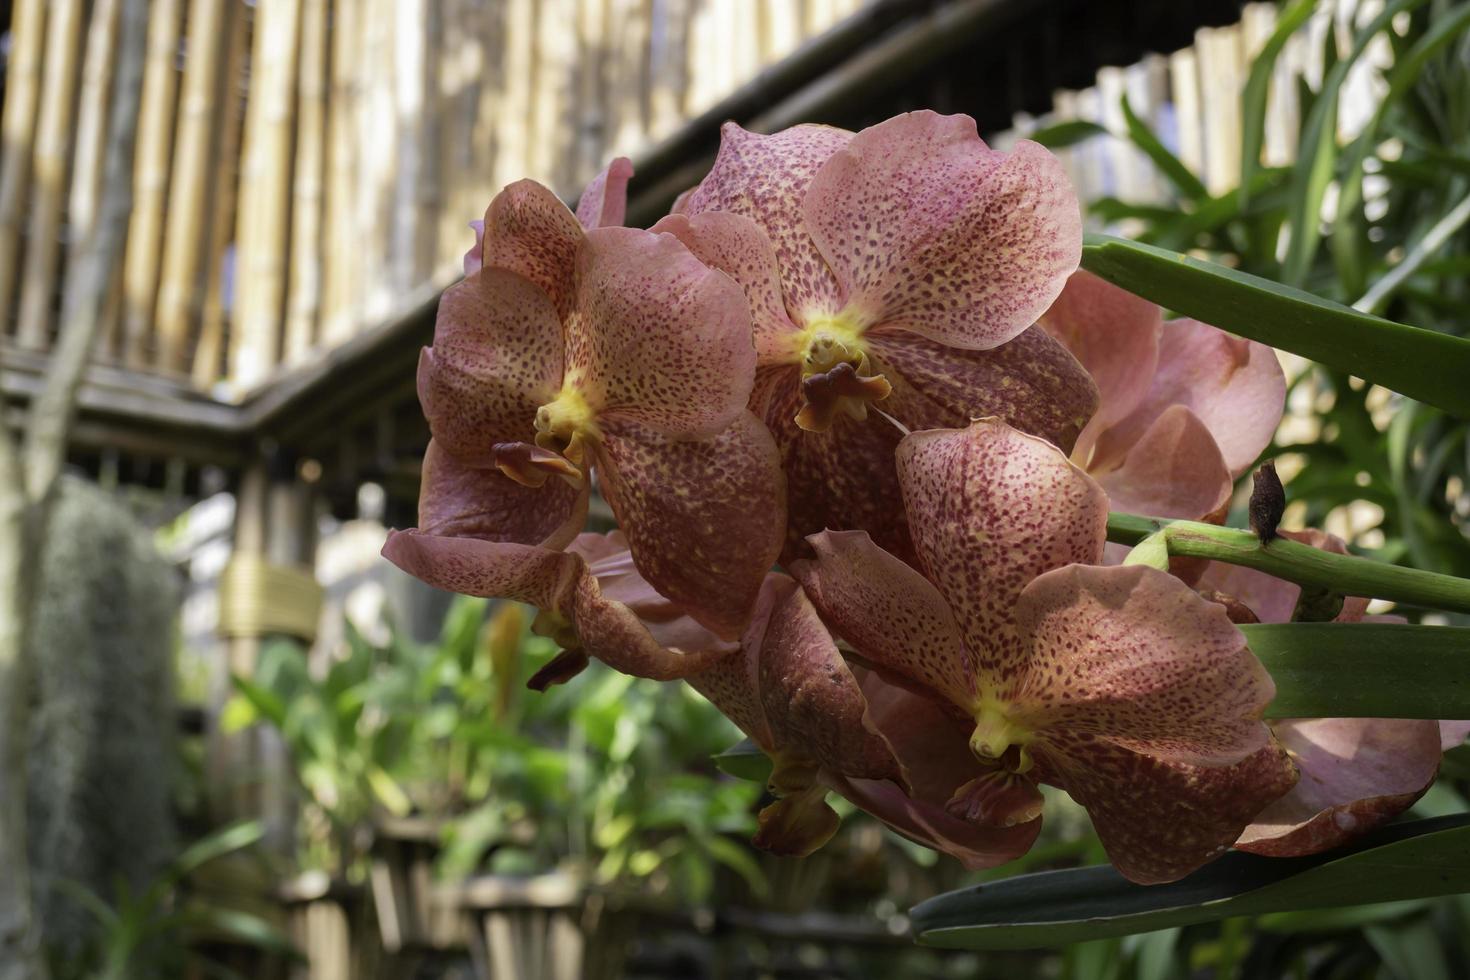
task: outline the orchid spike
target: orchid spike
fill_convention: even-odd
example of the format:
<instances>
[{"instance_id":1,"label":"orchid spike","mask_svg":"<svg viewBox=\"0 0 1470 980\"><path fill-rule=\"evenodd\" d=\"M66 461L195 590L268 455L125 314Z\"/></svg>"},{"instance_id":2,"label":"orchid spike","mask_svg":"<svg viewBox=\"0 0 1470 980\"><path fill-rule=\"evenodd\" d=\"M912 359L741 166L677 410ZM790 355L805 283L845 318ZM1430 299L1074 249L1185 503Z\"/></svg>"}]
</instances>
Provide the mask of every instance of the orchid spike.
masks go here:
<instances>
[{"instance_id":1,"label":"orchid spike","mask_svg":"<svg viewBox=\"0 0 1470 980\"><path fill-rule=\"evenodd\" d=\"M727 123L713 170L655 229L677 235L702 260L739 281L751 306L760 369L750 405L777 437L789 486L789 529L783 561L807 553L804 536L828 527L866 529L883 545L905 556L911 548L903 516L891 503L898 493L892 453L902 433L888 419L912 430L963 425L975 416L998 416L1027 431L1069 446L1095 407L1097 391L1072 357L1031 324L1048 308L1081 257L1080 205L1057 160L1037 144L1024 141L1005 154L979 140L973 119L924 111L903 114L859 132L803 124L766 137Z\"/></svg>"},{"instance_id":2,"label":"orchid spike","mask_svg":"<svg viewBox=\"0 0 1470 980\"><path fill-rule=\"evenodd\" d=\"M560 548L583 528L592 471L627 536L634 562L652 585L724 639L738 638L779 548L784 527L784 484L775 443L746 407L756 370L749 315L741 290L729 277L704 265L672 235L597 225L620 218L630 165L619 159L583 195L581 221L543 186L527 180L510 185L487 209L474 272L442 297L433 342L420 359L419 394L435 443L424 469L424 496L441 532L448 512L462 533L489 540Z\"/></svg>"},{"instance_id":3,"label":"orchid spike","mask_svg":"<svg viewBox=\"0 0 1470 980\"><path fill-rule=\"evenodd\" d=\"M898 473L917 555L917 568L909 568L861 532L824 532L810 538L817 558L793 567L823 618L873 668L933 697L944 707L948 728L924 735L967 747L983 773L957 772L949 780L951 816L1003 826L1023 824L1037 809L1036 784L1057 784L1086 808L1113 863L1131 880L1148 883L1176 880L1224 851L1261 808L1290 789L1297 775L1261 720L1275 687L1223 610L1164 572L1141 566L1100 568L1108 507L1103 490L1053 446L992 419L964 429L915 432L898 447Z\"/></svg>"}]
</instances>

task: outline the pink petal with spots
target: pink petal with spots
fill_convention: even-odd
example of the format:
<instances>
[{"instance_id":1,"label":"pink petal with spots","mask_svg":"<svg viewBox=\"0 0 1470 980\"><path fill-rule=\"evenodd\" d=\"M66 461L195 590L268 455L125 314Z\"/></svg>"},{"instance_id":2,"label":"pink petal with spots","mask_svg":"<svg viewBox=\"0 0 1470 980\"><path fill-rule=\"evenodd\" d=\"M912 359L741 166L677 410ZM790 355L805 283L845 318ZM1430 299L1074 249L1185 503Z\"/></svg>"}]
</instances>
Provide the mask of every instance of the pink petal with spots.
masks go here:
<instances>
[{"instance_id":1,"label":"pink petal with spots","mask_svg":"<svg viewBox=\"0 0 1470 980\"><path fill-rule=\"evenodd\" d=\"M960 704L967 704L976 696L971 663L958 626L941 592L919 573L873 543L865 531L825 531L808 538L817 558L812 561L797 561L791 569L826 622L872 666L902 676Z\"/></svg>"},{"instance_id":2,"label":"pink petal with spots","mask_svg":"<svg viewBox=\"0 0 1470 980\"><path fill-rule=\"evenodd\" d=\"M782 299L780 275L774 252L763 230L749 218L735 213L712 211L690 217L674 214L661 220L650 230L655 233L666 232L675 236L703 263L730 276L741 287L750 306L758 363L776 365L793 363L794 341L797 329L788 316Z\"/></svg>"},{"instance_id":3,"label":"pink petal with spots","mask_svg":"<svg viewBox=\"0 0 1470 980\"><path fill-rule=\"evenodd\" d=\"M575 255L584 238L584 232L575 215L547 188L532 180L524 179L509 185L493 199L485 215L481 255L483 266L504 269L523 276L546 292L560 316L565 316L571 307Z\"/></svg>"},{"instance_id":4,"label":"pink petal with spots","mask_svg":"<svg viewBox=\"0 0 1470 980\"><path fill-rule=\"evenodd\" d=\"M594 462L604 494L627 535L636 567L654 588L687 610L694 619L724 638L737 638L748 621L763 579L775 560L785 528L785 487L774 442L763 426L749 412L742 412L728 428L710 440L678 441L628 421L608 422Z\"/></svg>"},{"instance_id":5,"label":"pink petal with spots","mask_svg":"<svg viewBox=\"0 0 1470 980\"><path fill-rule=\"evenodd\" d=\"M1097 562L1102 556L1109 503L1101 488L1052 445L994 420L979 420L963 430L929 430L904 437L897 454L898 473L920 569L946 599L977 662L982 687L997 686L1000 676L1014 674L1020 652L1013 626L1017 598L1030 581L1042 573L1075 562Z\"/></svg>"},{"instance_id":6,"label":"pink petal with spots","mask_svg":"<svg viewBox=\"0 0 1470 980\"><path fill-rule=\"evenodd\" d=\"M431 438L423 460L419 506L419 527L422 534L446 537L471 538L561 549L574 539L585 523L590 490L585 480L579 489L555 479L537 488L526 487L494 469L469 465L445 451Z\"/></svg>"},{"instance_id":7,"label":"pink petal with spots","mask_svg":"<svg viewBox=\"0 0 1470 980\"><path fill-rule=\"evenodd\" d=\"M621 226L626 218L627 185L634 173L631 161L624 157L617 157L587 185L577 204L576 217L584 229L608 226Z\"/></svg>"},{"instance_id":8,"label":"pink petal with spots","mask_svg":"<svg viewBox=\"0 0 1470 980\"><path fill-rule=\"evenodd\" d=\"M1280 720L1270 726L1299 769L1301 778L1292 790L1260 812L1235 845L1239 849L1277 858L1317 853L1340 845L1406 811L1429 787L1437 775L1441 755L1439 726L1435 721L1355 718Z\"/></svg>"},{"instance_id":9,"label":"pink petal with spots","mask_svg":"<svg viewBox=\"0 0 1470 980\"><path fill-rule=\"evenodd\" d=\"M429 534L414 529L391 532L381 554L407 573L441 590L469 595L511 599L565 614L571 611L574 590L583 565L579 557L564 552L520 544Z\"/></svg>"},{"instance_id":10,"label":"pink petal with spots","mask_svg":"<svg viewBox=\"0 0 1470 980\"><path fill-rule=\"evenodd\" d=\"M1106 567L1074 565L1046 573L1030 583L1017 601L1016 626L1025 639L1025 661L998 691L1000 698L1015 705L1013 716L1042 739L1089 736L1170 764L1227 767L1269 745L1269 732L1260 719L1275 694L1274 683L1220 605L1206 601L1169 574L1144 566Z\"/></svg>"},{"instance_id":11,"label":"pink petal with spots","mask_svg":"<svg viewBox=\"0 0 1470 980\"><path fill-rule=\"evenodd\" d=\"M1297 774L1281 749L1273 744L1228 767L1205 767L1169 762L1113 744L1105 738L1076 738L1047 745L1037 767L1046 766L1048 781L1058 784L1086 809L1110 860L1126 878L1142 885L1175 881L1224 853L1261 809L1291 789Z\"/></svg>"},{"instance_id":12,"label":"pink petal with spots","mask_svg":"<svg viewBox=\"0 0 1470 980\"><path fill-rule=\"evenodd\" d=\"M592 229L577 259L577 305L566 326L567 376L577 381L602 422L630 421L671 436L690 437L714 436L743 413L753 385L755 362L749 310L739 286L726 275L704 266L675 236L625 228Z\"/></svg>"},{"instance_id":13,"label":"pink petal with spots","mask_svg":"<svg viewBox=\"0 0 1470 980\"><path fill-rule=\"evenodd\" d=\"M686 678L689 684L702 694L767 754L777 752L776 736L767 720L761 696L759 675L760 653L771 616L789 594L786 577L777 573L769 573L762 585L750 621L742 635L739 653L719 660L707 668Z\"/></svg>"},{"instance_id":14,"label":"pink petal with spots","mask_svg":"<svg viewBox=\"0 0 1470 980\"><path fill-rule=\"evenodd\" d=\"M827 160L853 138L849 131L818 125L798 125L769 136L746 131L731 121L722 126L720 150L712 169L685 202L681 212L691 216L713 211L737 213L755 221L768 236L780 267L785 305L794 323L805 326L811 317L839 312L845 299L834 276L808 231L802 205L813 177Z\"/></svg>"},{"instance_id":15,"label":"pink petal with spots","mask_svg":"<svg viewBox=\"0 0 1470 980\"><path fill-rule=\"evenodd\" d=\"M501 270L485 269L449 289L441 297L435 328L434 347L425 349L419 364L418 389L421 405L436 440L448 451L469 461L490 463L496 442L531 442L536 408L553 398L562 384L562 326L545 294L527 279Z\"/></svg>"},{"instance_id":16,"label":"pink petal with spots","mask_svg":"<svg viewBox=\"0 0 1470 980\"><path fill-rule=\"evenodd\" d=\"M1272 439L1283 413L1285 390L1284 374L1272 348L1239 338L1194 320L1176 320L1165 324L1160 338L1158 367L1147 395L1136 409L1099 438L1096 450L1101 457L1123 456L1159 414L1172 404L1186 405L1202 420L1214 436L1233 475L1243 474Z\"/></svg>"},{"instance_id":17,"label":"pink petal with spots","mask_svg":"<svg viewBox=\"0 0 1470 980\"><path fill-rule=\"evenodd\" d=\"M1116 469L1091 472L1109 496L1112 511L1194 520L1223 517L1233 491L1233 478L1209 429L1184 405L1172 405L1153 421Z\"/></svg>"},{"instance_id":18,"label":"pink petal with spots","mask_svg":"<svg viewBox=\"0 0 1470 980\"><path fill-rule=\"evenodd\" d=\"M484 231L484 219L477 219L468 223L474 235L474 244L466 253L463 259L463 269L466 277L480 269L482 265L482 258Z\"/></svg>"},{"instance_id":19,"label":"pink petal with spots","mask_svg":"<svg viewBox=\"0 0 1470 980\"><path fill-rule=\"evenodd\" d=\"M670 631L644 621L634 609L603 594L598 580L585 572L578 578L573 601L573 621L584 652L623 673L658 680L671 680L686 677L732 655L732 645L724 642L712 647L702 645L713 638L707 632L694 630ZM686 647L666 646L660 640L679 638L701 645Z\"/></svg>"},{"instance_id":20,"label":"pink petal with spots","mask_svg":"<svg viewBox=\"0 0 1470 980\"><path fill-rule=\"evenodd\" d=\"M1125 418L1139 405L1149 388L1157 365L1162 321L1161 308L1081 269L1071 275L1064 289L1037 325L1063 344L1079 360L1097 384L1101 401L1075 457L1085 464L1098 434Z\"/></svg>"},{"instance_id":21,"label":"pink petal with spots","mask_svg":"<svg viewBox=\"0 0 1470 980\"><path fill-rule=\"evenodd\" d=\"M1059 161L1040 145L1022 140L1010 154L990 150L979 138L973 119L964 115L944 116L926 110L903 114L863 130L825 163L812 181L803 206L807 228L840 283L850 307L869 323L903 328L953 346L986 350L1013 338L1035 322L1055 300L1080 260L1082 238L1081 207Z\"/></svg>"}]
</instances>

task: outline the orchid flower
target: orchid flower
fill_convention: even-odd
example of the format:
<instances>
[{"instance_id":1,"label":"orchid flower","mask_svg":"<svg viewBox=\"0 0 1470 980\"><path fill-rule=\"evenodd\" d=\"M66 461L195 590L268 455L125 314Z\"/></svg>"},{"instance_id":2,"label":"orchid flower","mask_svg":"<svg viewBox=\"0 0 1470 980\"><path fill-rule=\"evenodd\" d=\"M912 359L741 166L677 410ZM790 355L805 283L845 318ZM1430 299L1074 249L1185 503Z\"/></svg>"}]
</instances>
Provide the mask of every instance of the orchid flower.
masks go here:
<instances>
[{"instance_id":1,"label":"orchid flower","mask_svg":"<svg viewBox=\"0 0 1470 980\"><path fill-rule=\"evenodd\" d=\"M621 218L628 164L618 160L583 194L580 221L549 190L530 180L511 184L490 203L476 248L466 259L469 277L443 294L432 347L424 349L419 368L418 393L434 438L424 467L424 489L440 522L425 543L450 535L560 549L584 526L592 471L627 537L634 563L654 587L724 639L738 639L784 531L784 485L775 444L758 419L746 409L756 367L748 309L740 289L729 277L702 264L672 235L596 224Z\"/></svg>"},{"instance_id":2,"label":"orchid flower","mask_svg":"<svg viewBox=\"0 0 1470 980\"><path fill-rule=\"evenodd\" d=\"M897 469L918 562L912 569L859 532L824 532L809 538L817 557L792 567L822 617L866 664L929 696L944 707L943 730L928 729L923 737L967 747L981 771L955 773L947 806L951 815L989 826L1015 826L1040 816L1039 782L1060 786L1088 811L1109 857L1124 875L1143 884L1176 880L1226 850L1260 809L1289 790L1297 775L1261 720L1275 686L1224 611L1164 572L1142 566L1101 567L1108 503L1100 486L1051 445L991 418L962 429L913 433L898 446Z\"/></svg>"},{"instance_id":3,"label":"orchid flower","mask_svg":"<svg viewBox=\"0 0 1470 980\"><path fill-rule=\"evenodd\" d=\"M1117 510L1156 516L1218 522L1228 507L1234 480L1243 474L1270 442L1281 419L1285 395L1285 378L1273 349L1190 319L1163 321L1159 307L1084 271L1077 271L1039 324L1078 358L1096 382L1101 396L1098 409L1072 448L1072 458L1101 484Z\"/></svg>"},{"instance_id":4,"label":"orchid flower","mask_svg":"<svg viewBox=\"0 0 1470 980\"><path fill-rule=\"evenodd\" d=\"M1436 779L1443 750L1459 744L1470 729L1470 723L1416 719L1332 718L1274 720L1270 727L1302 774L1296 787L1260 812L1235 845L1240 849L1279 858L1310 854L1334 848L1385 822L1412 806ZM1301 592L1300 586L1252 569L1210 562L1199 584L1205 596L1226 603L1236 621L1282 623L1291 621ZM1340 538L1315 529L1298 532L1279 529L1279 536L1323 550L1346 555L1347 545ZM1371 620L1402 622L1401 617L1367 617L1367 598L1346 596L1336 622L1351 623Z\"/></svg>"},{"instance_id":5,"label":"orchid flower","mask_svg":"<svg viewBox=\"0 0 1470 980\"><path fill-rule=\"evenodd\" d=\"M750 302L760 369L750 405L777 437L789 486L787 560L805 552L803 536L827 528L861 528L901 555L909 549L891 456L902 433L878 412L912 429L965 425L972 417L993 415L1060 444L1070 445L1093 410L1097 391L1072 357L1040 331L1029 329L1057 295L1081 256L1080 204L1057 160L1040 145L1022 140L1010 154L992 150L978 137L973 119L924 111L903 114L859 132L803 124L766 137L727 123L713 170L654 230L674 233L704 262L733 276Z\"/></svg>"}]
</instances>

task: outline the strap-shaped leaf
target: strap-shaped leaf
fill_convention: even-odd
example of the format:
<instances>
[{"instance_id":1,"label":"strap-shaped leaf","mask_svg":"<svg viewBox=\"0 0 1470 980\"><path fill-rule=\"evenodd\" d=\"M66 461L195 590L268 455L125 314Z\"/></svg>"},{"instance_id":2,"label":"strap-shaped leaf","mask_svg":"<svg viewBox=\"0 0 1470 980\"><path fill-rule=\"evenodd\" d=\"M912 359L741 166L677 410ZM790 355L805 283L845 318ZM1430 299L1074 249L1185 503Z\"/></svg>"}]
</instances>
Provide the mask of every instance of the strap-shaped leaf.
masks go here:
<instances>
[{"instance_id":1,"label":"strap-shaped leaf","mask_svg":"<svg viewBox=\"0 0 1470 980\"><path fill-rule=\"evenodd\" d=\"M1190 316L1232 333L1287 350L1389 388L1462 417L1470 417L1470 340L1385 320L1328 301L1303 291L1174 252L1109 236L1089 235L1083 250L1082 267L1117 285L1178 313Z\"/></svg>"},{"instance_id":2,"label":"strap-shaped leaf","mask_svg":"<svg viewBox=\"0 0 1470 980\"><path fill-rule=\"evenodd\" d=\"M1109 866L1031 874L951 892L919 904L910 912L915 936L923 944L950 948L1009 949L1054 946L1269 912L1358 905L1470 891L1470 813L1397 824L1372 832L1350 847L1304 858L1272 859L1234 851L1180 881L1169 885L1143 886L1130 883Z\"/></svg>"}]
</instances>

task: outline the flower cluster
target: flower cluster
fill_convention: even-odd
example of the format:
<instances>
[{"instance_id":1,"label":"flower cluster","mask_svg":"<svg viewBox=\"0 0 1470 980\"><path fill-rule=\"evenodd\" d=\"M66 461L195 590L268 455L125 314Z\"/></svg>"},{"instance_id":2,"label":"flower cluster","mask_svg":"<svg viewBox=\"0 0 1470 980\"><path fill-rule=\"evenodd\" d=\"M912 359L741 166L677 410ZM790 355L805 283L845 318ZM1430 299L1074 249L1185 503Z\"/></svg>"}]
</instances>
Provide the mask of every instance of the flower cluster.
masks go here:
<instances>
[{"instance_id":1,"label":"flower cluster","mask_svg":"<svg viewBox=\"0 0 1470 980\"><path fill-rule=\"evenodd\" d=\"M383 553L405 570L442 589L535 604L537 629L564 648L532 686L565 681L595 657L623 672L692 684L730 717L773 762L757 845L794 856L819 848L838 826L826 796L835 791L905 835L980 868L1023 854L1041 829L1044 784L1062 789L1087 811L1113 863L1135 882L1174 881L1234 845L1269 855L1300 855L1325 848L1408 807L1435 777L1442 735L1436 722L1262 719L1275 687L1232 620L1291 618L1290 584L1188 561L1164 570L1120 564L1105 541L1108 509L1221 521L1235 481L1268 444L1281 414L1285 385L1273 351L1194 321L1164 322L1158 308L1080 271L1081 209L1056 159L1032 142L1001 153L982 142L970 118L915 111L858 132L809 125L761 136L727 124L713 170L650 230L621 227L631 165L618 159L585 191L575 214L531 180L507 186L489 206L465 261L466 278L445 293L417 383L433 438L424 460L419 528L392 534ZM584 533L593 488L607 501L620 531Z\"/></svg>"}]
</instances>

